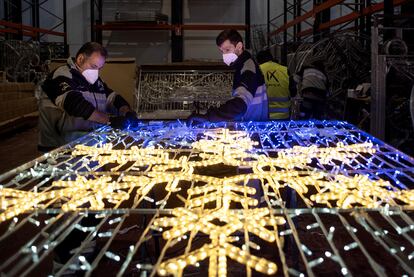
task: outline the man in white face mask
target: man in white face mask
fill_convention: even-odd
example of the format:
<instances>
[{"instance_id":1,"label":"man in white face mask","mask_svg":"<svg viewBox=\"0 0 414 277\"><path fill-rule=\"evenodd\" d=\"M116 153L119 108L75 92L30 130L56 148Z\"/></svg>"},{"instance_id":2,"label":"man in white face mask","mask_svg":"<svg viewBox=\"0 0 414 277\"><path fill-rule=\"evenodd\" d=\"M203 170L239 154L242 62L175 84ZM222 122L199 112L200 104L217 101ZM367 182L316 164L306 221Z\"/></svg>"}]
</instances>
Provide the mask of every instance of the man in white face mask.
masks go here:
<instances>
[{"instance_id":1,"label":"man in white face mask","mask_svg":"<svg viewBox=\"0 0 414 277\"><path fill-rule=\"evenodd\" d=\"M59 67L50 74L41 87L42 91L39 97L39 150L43 151L47 151L67 143L90 131L101 124L117 123L118 127L122 127L122 123L127 121L136 122L136 115L130 108L129 104L119 95L108 87L99 77L99 70L104 66L107 55L106 49L98 43L92 42L88 42L81 47L74 58L69 58L66 65ZM110 113L117 114L122 117L117 117L112 120L109 116Z\"/></svg>"},{"instance_id":2,"label":"man in white face mask","mask_svg":"<svg viewBox=\"0 0 414 277\"><path fill-rule=\"evenodd\" d=\"M258 65L252 58L251 54L244 49L243 41L241 36L235 29L229 29L221 32L216 39L216 43L222 55L224 63L235 70L233 82L232 99L217 108L210 108L206 114L192 114L188 119L189 122L196 123L207 121L215 122L220 121L264 121L268 120L268 102L264 78Z\"/></svg>"}]
</instances>

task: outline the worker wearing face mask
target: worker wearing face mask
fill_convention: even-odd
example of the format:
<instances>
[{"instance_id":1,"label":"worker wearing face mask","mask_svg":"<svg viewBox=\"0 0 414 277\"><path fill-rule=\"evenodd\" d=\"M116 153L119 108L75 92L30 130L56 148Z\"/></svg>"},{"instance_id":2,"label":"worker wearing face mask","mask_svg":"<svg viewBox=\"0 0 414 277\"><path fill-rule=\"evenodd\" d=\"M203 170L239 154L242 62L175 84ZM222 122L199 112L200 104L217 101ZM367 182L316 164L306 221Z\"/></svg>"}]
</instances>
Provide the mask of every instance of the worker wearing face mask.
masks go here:
<instances>
[{"instance_id":1,"label":"worker wearing face mask","mask_svg":"<svg viewBox=\"0 0 414 277\"><path fill-rule=\"evenodd\" d=\"M99 44L94 42L88 42L81 47L74 58L69 58L66 65L59 67L51 73L41 86L40 96L38 96L39 112L39 143L38 147L40 151L48 151L67 143L83 135L97 127L103 124L113 123L117 127L121 127L125 122L137 122L135 113L131 110L129 104L119 95L108 87L99 77L99 71L104 65L107 56L107 52L105 48ZM119 115L119 117L109 118L110 113Z\"/></svg>"},{"instance_id":2,"label":"worker wearing face mask","mask_svg":"<svg viewBox=\"0 0 414 277\"><path fill-rule=\"evenodd\" d=\"M236 30L230 29L221 32L216 39L216 43L223 56L223 60L225 64L231 67L235 70L233 81L232 98L218 108L210 108L206 114L192 114L188 119L189 122L195 123L207 121L215 122L220 121L264 121L268 120L268 102L264 78L258 65L252 58L251 54L244 49L242 37Z\"/></svg>"}]
</instances>

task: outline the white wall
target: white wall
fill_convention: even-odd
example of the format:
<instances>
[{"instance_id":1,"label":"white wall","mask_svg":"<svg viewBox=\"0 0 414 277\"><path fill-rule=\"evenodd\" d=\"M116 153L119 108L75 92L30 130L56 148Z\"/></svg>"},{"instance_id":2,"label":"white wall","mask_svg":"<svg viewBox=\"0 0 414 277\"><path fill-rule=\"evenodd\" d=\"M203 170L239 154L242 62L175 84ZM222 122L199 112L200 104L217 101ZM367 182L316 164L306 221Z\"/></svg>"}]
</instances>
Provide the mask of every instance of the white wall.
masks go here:
<instances>
[{"instance_id":1,"label":"white wall","mask_svg":"<svg viewBox=\"0 0 414 277\"><path fill-rule=\"evenodd\" d=\"M69 46L70 55L75 55L77 51L85 42L90 41L91 36L90 19L90 5L88 0L67 0L67 38Z\"/></svg>"},{"instance_id":2,"label":"white wall","mask_svg":"<svg viewBox=\"0 0 414 277\"><path fill-rule=\"evenodd\" d=\"M245 24L245 1L235 0L190 0L188 3L188 17L184 19L184 24L235 24L240 25ZM184 31L184 60L221 60L221 55L216 45L215 40L220 31ZM242 37L245 33L241 31Z\"/></svg>"},{"instance_id":3,"label":"white wall","mask_svg":"<svg viewBox=\"0 0 414 277\"><path fill-rule=\"evenodd\" d=\"M245 0L188 0L188 6L189 16L185 19L185 23L192 24L230 24L245 25ZM220 31L185 31L184 50L184 58L187 60L197 59L206 60L221 60L221 55L216 45L215 40ZM267 24L267 0L252 0L250 4L250 21L251 26ZM283 2L281 1L271 1L274 7ZM244 39L245 37L245 31L240 31Z\"/></svg>"}]
</instances>

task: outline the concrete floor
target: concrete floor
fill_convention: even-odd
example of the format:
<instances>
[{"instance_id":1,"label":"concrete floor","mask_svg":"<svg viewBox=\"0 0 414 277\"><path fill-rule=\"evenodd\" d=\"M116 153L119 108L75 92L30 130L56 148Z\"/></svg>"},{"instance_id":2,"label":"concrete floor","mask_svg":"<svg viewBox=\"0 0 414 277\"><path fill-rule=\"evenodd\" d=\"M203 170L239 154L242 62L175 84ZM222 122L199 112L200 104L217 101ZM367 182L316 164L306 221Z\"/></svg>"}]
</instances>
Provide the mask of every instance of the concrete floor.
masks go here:
<instances>
[{"instance_id":1,"label":"concrete floor","mask_svg":"<svg viewBox=\"0 0 414 277\"><path fill-rule=\"evenodd\" d=\"M23 164L34 159L43 154L37 151L37 147L38 135L36 127L31 127L26 129L15 132L7 136L0 138L0 174L1 174Z\"/></svg>"}]
</instances>

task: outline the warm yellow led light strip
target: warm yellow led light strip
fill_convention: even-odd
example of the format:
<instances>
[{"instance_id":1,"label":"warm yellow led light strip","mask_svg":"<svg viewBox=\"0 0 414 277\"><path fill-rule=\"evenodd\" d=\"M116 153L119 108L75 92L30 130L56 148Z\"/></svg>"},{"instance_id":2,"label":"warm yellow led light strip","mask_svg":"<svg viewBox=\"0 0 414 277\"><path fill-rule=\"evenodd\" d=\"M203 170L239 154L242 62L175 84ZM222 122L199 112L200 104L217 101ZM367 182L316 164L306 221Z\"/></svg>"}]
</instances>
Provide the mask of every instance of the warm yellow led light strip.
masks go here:
<instances>
[{"instance_id":1,"label":"warm yellow led light strip","mask_svg":"<svg viewBox=\"0 0 414 277\"><path fill-rule=\"evenodd\" d=\"M277 269L276 264L265 259L257 257L249 253L248 249L240 249L232 244L234 240L232 235L237 231L242 230L255 235L261 239L271 243L276 242L277 230L276 225L282 225L286 221L281 217L275 217L271 215L271 210L267 208L263 208L245 209L243 213L239 213L234 210L226 209L224 206L217 210L176 208L173 212L174 218L160 218L155 221L153 225L163 228L171 228L163 233L163 238L169 241L178 239L188 232L192 232L197 233L201 232L209 235L211 242L198 249L175 258L170 259L160 264L158 268L158 273L163 276L170 274L175 274L180 275L186 266L193 265L209 257L209 276L226 276L227 272L227 257L228 257L257 271L266 274L274 274ZM218 226L212 223L215 218L225 222L224 226ZM273 231L268 230L265 226L272 226Z\"/></svg>"},{"instance_id":2,"label":"warm yellow led light strip","mask_svg":"<svg viewBox=\"0 0 414 277\"><path fill-rule=\"evenodd\" d=\"M97 161L102 165L117 163L114 172L128 162L132 162L130 168L147 167L142 176L119 176L115 182L112 177L103 176L90 179L80 176L72 181L54 181L51 186L42 191L25 191L8 188L0 188L0 206L3 211L0 215L0 223L34 209L45 209L52 203L65 202L61 206L62 211L75 211L81 209L101 210L107 208L104 201L117 205L130 198L130 192L135 189L134 207L145 198L154 185L166 183L165 189L171 193L180 193L180 181L188 181L203 184L187 190L188 197L182 207L173 210L173 217L157 218L154 223L155 227L163 228L163 238L170 242L179 239L188 232L195 234L201 232L208 235L211 242L196 250L157 264L159 275L181 274L185 267L196 264L200 261L209 258L209 275L214 276L226 276L227 257L263 274L274 274L277 269L276 264L265 259L257 257L249 253L249 248L240 249L233 245L234 239L233 235L237 230L252 234L270 243L275 243L280 247L277 229L277 225L284 224L285 220L280 217L274 217L267 200L267 208L258 208L259 201L253 197L257 191L248 184L253 180L259 181L268 200L270 195L284 205L278 193L280 189L288 186L294 189L309 207L317 203L325 204L329 207L351 208L356 206L369 207L378 207L386 204L393 205L403 204L412 206L414 202L414 191L393 189L389 182L382 180L371 180L366 176L347 176L314 170L308 166L312 159L317 159L321 165L333 162L348 163L360 153L376 153L371 143L348 145L340 143L335 147L319 148L315 146L307 147L296 146L291 149L281 150L275 158L252 151L256 143L243 132L231 132L225 129L206 131L205 138L191 144L194 153L200 158L192 160L185 156L175 159L164 149L147 148L143 149L134 146L127 150L114 150L110 143L99 148L78 145L72 154ZM221 164L238 167L250 167L252 173L223 178L194 174L194 168ZM230 208L230 203L238 203L243 207L242 212ZM224 226L217 226L211 222L216 219L225 222ZM204 208L206 203L215 203L214 208ZM316 192L309 196L309 187L315 188Z\"/></svg>"}]
</instances>

